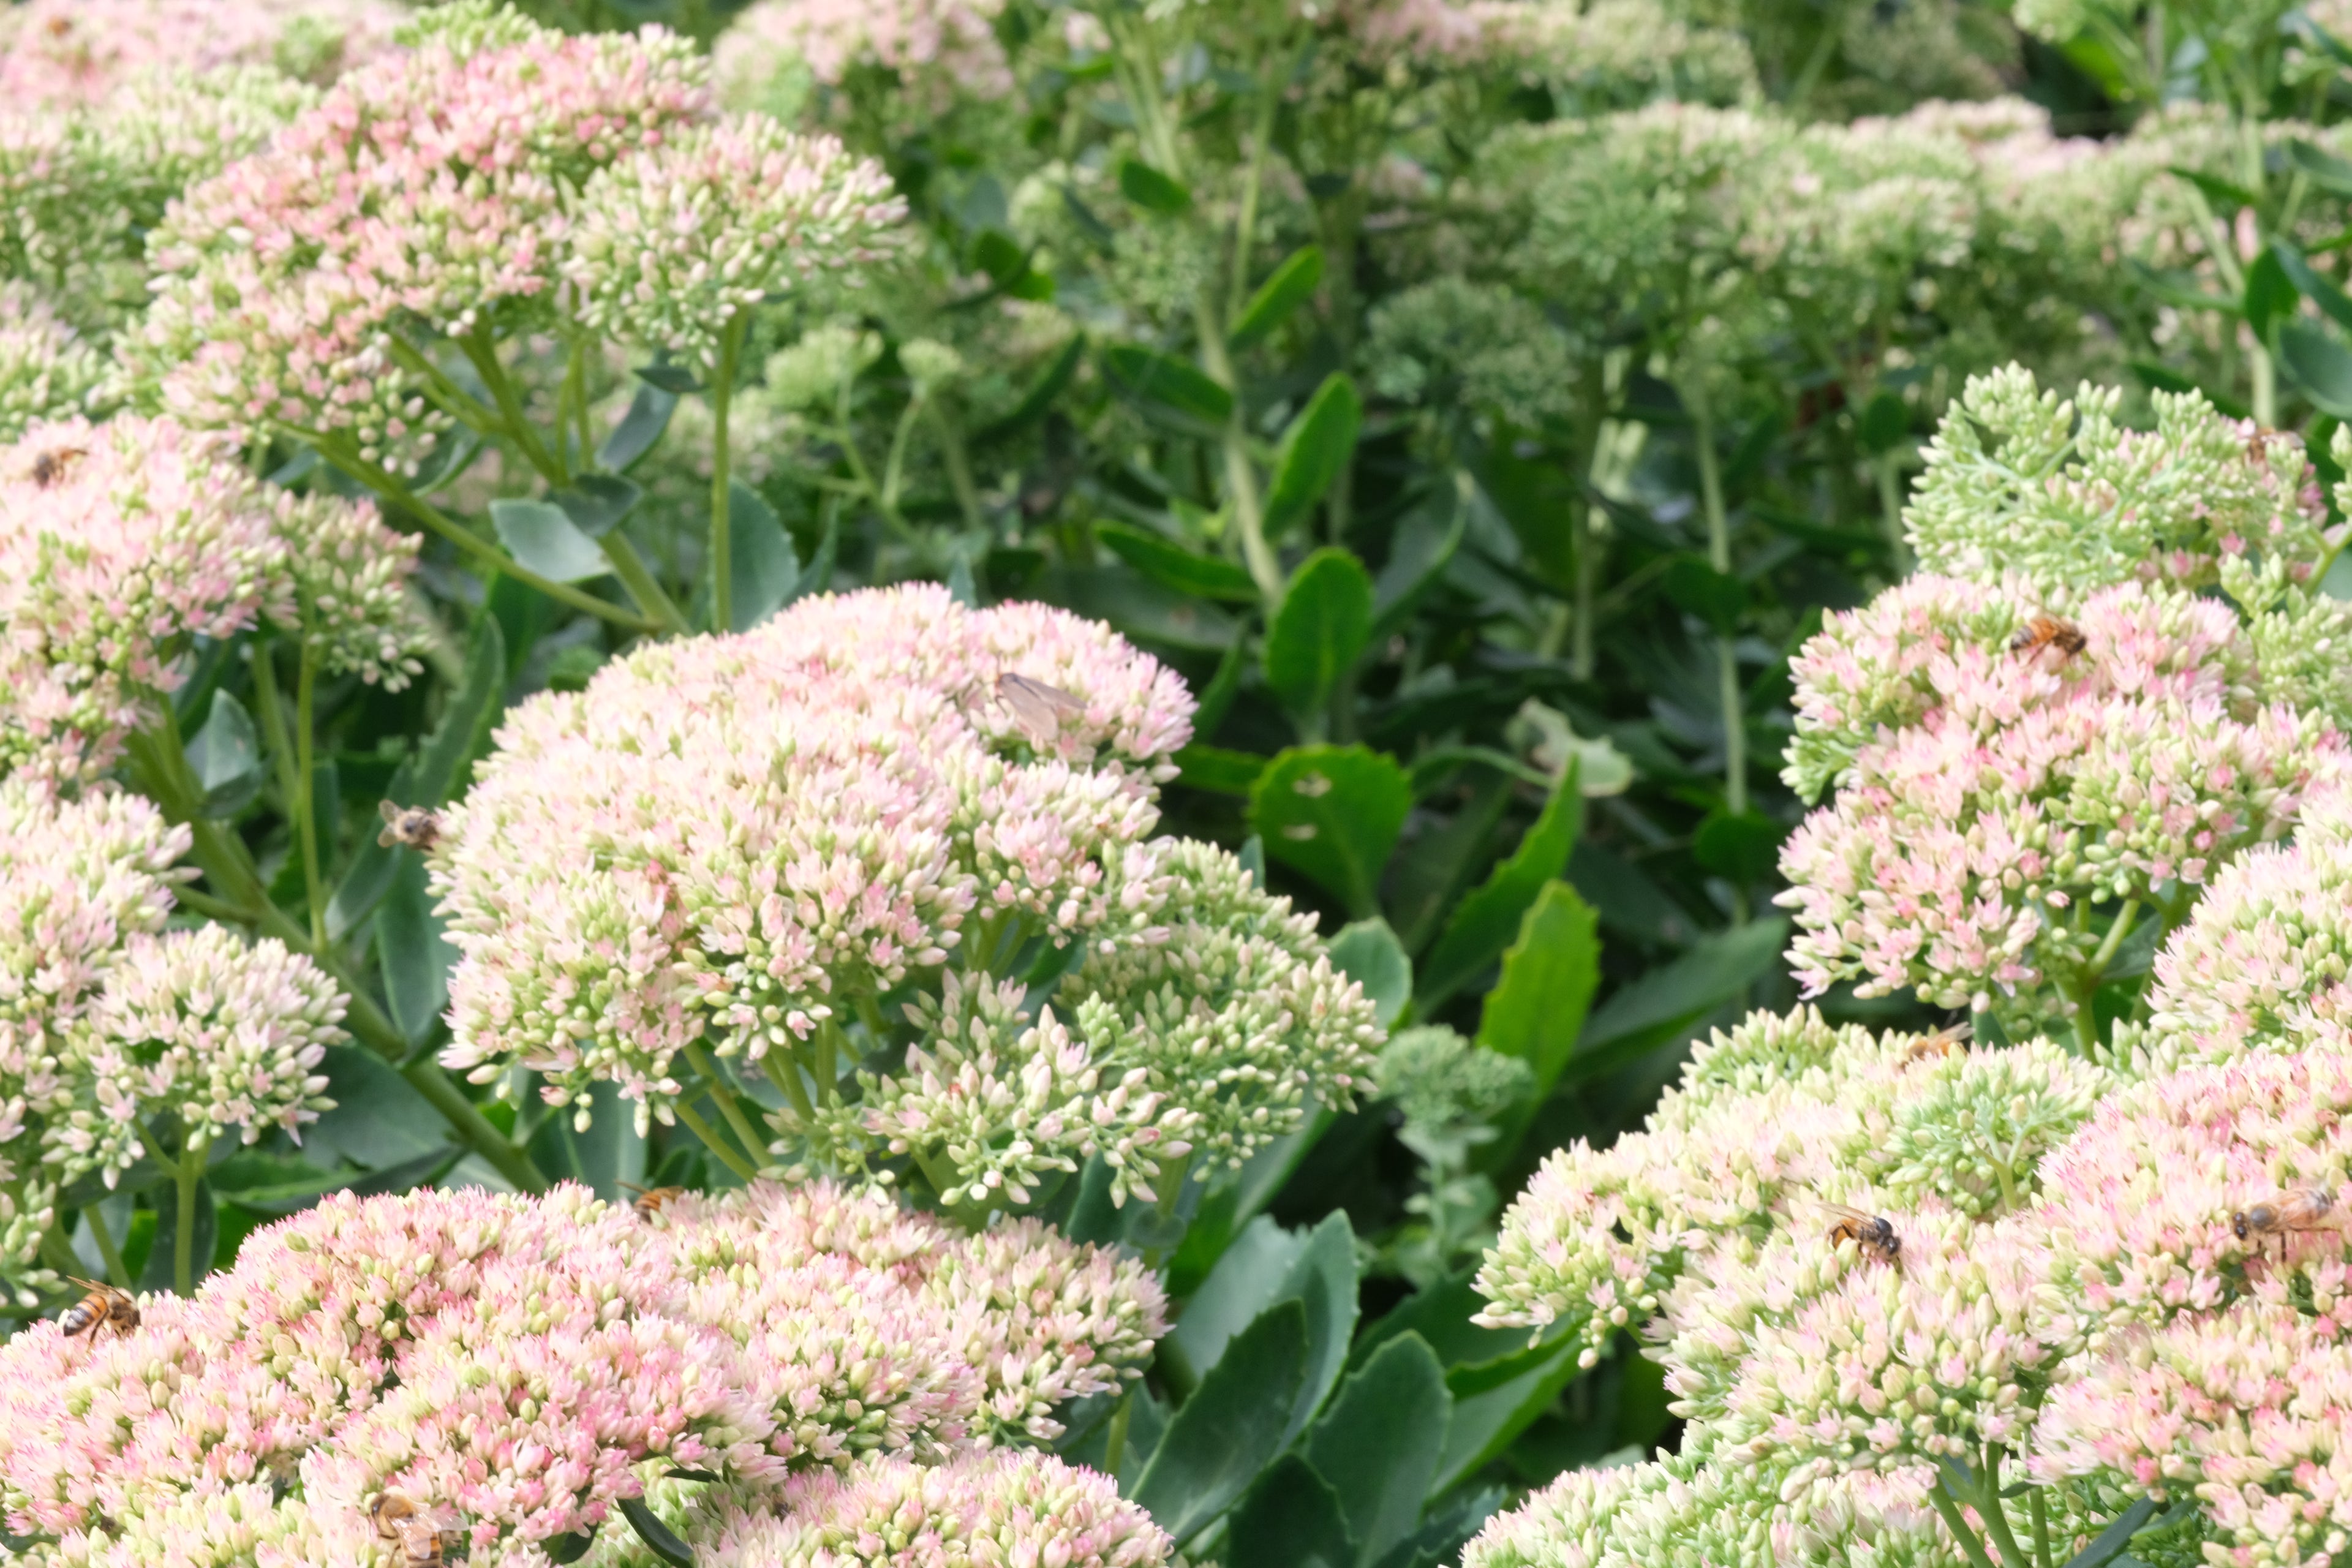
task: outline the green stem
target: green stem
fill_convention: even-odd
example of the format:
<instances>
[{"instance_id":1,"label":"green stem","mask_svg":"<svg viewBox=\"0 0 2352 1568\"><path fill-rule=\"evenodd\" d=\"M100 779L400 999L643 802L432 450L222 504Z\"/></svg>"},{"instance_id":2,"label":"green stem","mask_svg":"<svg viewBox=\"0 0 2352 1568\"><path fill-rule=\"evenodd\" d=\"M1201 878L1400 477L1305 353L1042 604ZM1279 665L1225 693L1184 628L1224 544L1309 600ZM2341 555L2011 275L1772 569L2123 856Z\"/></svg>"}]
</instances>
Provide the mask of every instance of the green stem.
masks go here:
<instances>
[{"instance_id":1,"label":"green stem","mask_svg":"<svg viewBox=\"0 0 2352 1568\"><path fill-rule=\"evenodd\" d=\"M250 652L249 666L254 680L264 739L268 747L280 794L289 817L294 816L299 788L295 752L288 734L270 643L257 640Z\"/></svg>"},{"instance_id":2,"label":"green stem","mask_svg":"<svg viewBox=\"0 0 2352 1568\"><path fill-rule=\"evenodd\" d=\"M1123 1395L1109 1422L1106 1441L1104 1474L1117 1478L1126 1441L1135 1392L1131 1385Z\"/></svg>"},{"instance_id":3,"label":"green stem","mask_svg":"<svg viewBox=\"0 0 2352 1568\"><path fill-rule=\"evenodd\" d=\"M744 1156L732 1149L725 1139L682 1098L675 1106L677 1115L718 1159L747 1184L758 1180L757 1170L747 1162Z\"/></svg>"},{"instance_id":4,"label":"green stem","mask_svg":"<svg viewBox=\"0 0 2352 1568\"><path fill-rule=\"evenodd\" d=\"M2035 1541L2037 1562L2041 1568L2053 1568L2055 1558L2050 1535L2046 1506L2042 1489L2037 1485L2028 1494L2032 1525Z\"/></svg>"},{"instance_id":5,"label":"green stem","mask_svg":"<svg viewBox=\"0 0 2352 1568\"><path fill-rule=\"evenodd\" d=\"M881 490L886 505L895 510L903 486L906 455L915 424L928 400L919 394L904 407L895 428L886 458Z\"/></svg>"},{"instance_id":6,"label":"green stem","mask_svg":"<svg viewBox=\"0 0 2352 1568\"><path fill-rule=\"evenodd\" d=\"M1959 1506L1948 1489L1948 1478L1939 1472L1937 1484L1928 1493L1930 1503L1943 1519L1956 1543L1974 1568L1995 1568L1981 1542L1967 1525Z\"/></svg>"},{"instance_id":7,"label":"green stem","mask_svg":"<svg viewBox=\"0 0 2352 1568\"><path fill-rule=\"evenodd\" d=\"M692 630L681 610L658 583L618 525L599 539L599 546L616 576L639 607L659 623L660 628L673 635L688 635Z\"/></svg>"},{"instance_id":8,"label":"green stem","mask_svg":"<svg viewBox=\"0 0 2352 1568\"><path fill-rule=\"evenodd\" d=\"M730 441L730 431L731 398L747 314L738 310L722 331L718 361L711 384L711 401L714 432L711 501L710 577L712 598L710 623L714 631L731 631Z\"/></svg>"},{"instance_id":9,"label":"green stem","mask_svg":"<svg viewBox=\"0 0 2352 1568\"><path fill-rule=\"evenodd\" d=\"M1228 317L1237 317L1247 304L1255 227L1266 162L1280 98L1277 76L1284 51L1268 48L1262 57L1256 75L1257 100L1251 134L1251 149L1235 228L1231 267L1231 279L1226 310Z\"/></svg>"},{"instance_id":10,"label":"green stem","mask_svg":"<svg viewBox=\"0 0 2352 1568\"><path fill-rule=\"evenodd\" d=\"M314 645L306 639L300 647L296 706L296 823L304 874L306 904L310 916L310 947L322 952L327 947L326 902L317 830L314 750L315 693L317 661Z\"/></svg>"},{"instance_id":11,"label":"green stem","mask_svg":"<svg viewBox=\"0 0 2352 1568\"><path fill-rule=\"evenodd\" d=\"M83 1222L92 1234L104 1264L108 1281L121 1289L129 1289L132 1281L98 1205L92 1205L82 1209Z\"/></svg>"},{"instance_id":12,"label":"green stem","mask_svg":"<svg viewBox=\"0 0 2352 1568\"><path fill-rule=\"evenodd\" d=\"M387 472L334 447L322 437L289 427L288 437L311 444L332 465L414 516L423 525L491 567L572 608L591 614L635 633L651 633L664 629L659 622L529 571L503 552L443 513Z\"/></svg>"},{"instance_id":13,"label":"green stem","mask_svg":"<svg viewBox=\"0 0 2352 1568\"><path fill-rule=\"evenodd\" d=\"M1912 569L1912 557L1904 531L1902 489L1899 455L1891 451L1881 456L1874 465L1884 525L1890 545L1895 571L1898 576L1908 575Z\"/></svg>"},{"instance_id":14,"label":"green stem","mask_svg":"<svg viewBox=\"0 0 2352 1568\"><path fill-rule=\"evenodd\" d=\"M499 360L488 321L485 319L458 343L493 396L506 432L517 444L527 459L549 484L559 488L570 482L570 469L546 446L529 421L520 395Z\"/></svg>"},{"instance_id":15,"label":"green stem","mask_svg":"<svg viewBox=\"0 0 2352 1568\"><path fill-rule=\"evenodd\" d=\"M1716 573L1727 576L1731 572L1728 523L1710 407L1700 382L1704 372L1693 374L1685 400L1693 417L1696 451L1700 473L1703 508L1708 532L1709 561ZM1717 637L1717 671L1725 749L1726 805L1732 816L1744 815L1748 805L1744 704L1739 684L1734 636L1727 631Z\"/></svg>"},{"instance_id":16,"label":"green stem","mask_svg":"<svg viewBox=\"0 0 2352 1568\"><path fill-rule=\"evenodd\" d=\"M192 1295L194 1281L194 1231L197 1188L204 1176L211 1140L208 1135L198 1145L184 1150L179 1163L173 1169L177 1202L173 1252L173 1274L175 1293L184 1298Z\"/></svg>"},{"instance_id":17,"label":"green stem","mask_svg":"<svg viewBox=\"0 0 2352 1568\"><path fill-rule=\"evenodd\" d=\"M394 334L390 341L390 352L396 363L425 380L426 393L450 415L479 437L489 437L499 433L499 424L497 414L453 383L430 358Z\"/></svg>"},{"instance_id":18,"label":"green stem","mask_svg":"<svg viewBox=\"0 0 2352 1568\"><path fill-rule=\"evenodd\" d=\"M1977 1506L2004 1562L2015 1568L2028 1568L2030 1560L2016 1539L2007 1517L2004 1504L2000 1493L2000 1467L2005 1455L1998 1446L1989 1446L1985 1451L1985 1467L1981 1473L1981 1498Z\"/></svg>"},{"instance_id":19,"label":"green stem","mask_svg":"<svg viewBox=\"0 0 2352 1568\"><path fill-rule=\"evenodd\" d=\"M976 531L984 530L986 525L962 433L951 413L939 398L926 399L925 407L934 426L952 489L967 527Z\"/></svg>"},{"instance_id":20,"label":"green stem","mask_svg":"<svg viewBox=\"0 0 2352 1568\"><path fill-rule=\"evenodd\" d=\"M740 1103L700 1044L697 1042L687 1045L684 1053L690 1066L707 1081L709 1093L748 1154L756 1159L764 1153L766 1145L741 1109ZM788 1063L786 1077L797 1079L797 1063Z\"/></svg>"},{"instance_id":21,"label":"green stem","mask_svg":"<svg viewBox=\"0 0 2352 1568\"><path fill-rule=\"evenodd\" d=\"M430 1056L401 1062L400 1073L443 1117L468 1147L478 1153L517 1189L529 1194L546 1190L549 1182L521 1148L505 1136ZM353 1012L345 1021L354 1034L380 1053L400 1061L390 1046L404 1053L407 1042L370 1002L366 1008L373 1022L363 1026L361 1010L362 997L352 995Z\"/></svg>"}]
</instances>

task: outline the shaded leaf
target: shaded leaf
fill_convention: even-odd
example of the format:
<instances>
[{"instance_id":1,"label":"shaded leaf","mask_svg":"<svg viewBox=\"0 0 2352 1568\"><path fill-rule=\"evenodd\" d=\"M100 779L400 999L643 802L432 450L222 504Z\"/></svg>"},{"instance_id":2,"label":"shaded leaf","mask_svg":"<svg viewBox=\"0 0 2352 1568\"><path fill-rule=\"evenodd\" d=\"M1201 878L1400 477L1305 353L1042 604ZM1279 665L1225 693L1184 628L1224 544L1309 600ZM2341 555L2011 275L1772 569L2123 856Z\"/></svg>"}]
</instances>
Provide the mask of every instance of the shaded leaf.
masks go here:
<instances>
[{"instance_id":1,"label":"shaded leaf","mask_svg":"<svg viewBox=\"0 0 2352 1568\"><path fill-rule=\"evenodd\" d=\"M1222 558L1200 554L1173 541L1127 524L1106 519L1095 523L1095 538L1144 575L1179 592L1232 603L1255 604L1259 596L1255 583L1245 568Z\"/></svg>"},{"instance_id":2,"label":"shaded leaf","mask_svg":"<svg viewBox=\"0 0 2352 1568\"><path fill-rule=\"evenodd\" d=\"M1020 432L1041 418L1070 382L1087 346L1086 335L1075 332L1020 402L1006 415L974 432L975 442L995 441Z\"/></svg>"},{"instance_id":3,"label":"shaded leaf","mask_svg":"<svg viewBox=\"0 0 2352 1568\"><path fill-rule=\"evenodd\" d=\"M1754 810L1735 816L1718 807L1703 820L1693 839L1693 856L1703 868L1743 885L1755 885L1771 875L1777 866L1780 849L1788 829Z\"/></svg>"},{"instance_id":4,"label":"shaded leaf","mask_svg":"<svg viewBox=\"0 0 2352 1568\"><path fill-rule=\"evenodd\" d=\"M2273 325L2294 312L2298 293L2274 248L2265 250L2246 268L2242 310L2244 317L2258 341L2268 342Z\"/></svg>"},{"instance_id":5,"label":"shaded leaf","mask_svg":"<svg viewBox=\"0 0 2352 1568\"><path fill-rule=\"evenodd\" d=\"M1233 394L1192 364L1135 344L1116 342L1102 349L1101 361L1112 385L1150 418L1187 434L1213 437L1220 433L1234 409Z\"/></svg>"},{"instance_id":6,"label":"shaded leaf","mask_svg":"<svg viewBox=\"0 0 2352 1568\"><path fill-rule=\"evenodd\" d=\"M2315 326L2297 320L2280 323L2277 334L2278 362L2315 405L2337 418L2352 418L2352 352Z\"/></svg>"},{"instance_id":7,"label":"shaded leaf","mask_svg":"<svg viewBox=\"0 0 2352 1568\"><path fill-rule=\"evenodd\" d=\"M1423 967L1416 1005L1424 1016L1499 960L1518 931L1523 916L1548 883L1563 877L1582 826L1583 812L1579 767L1572 760L1547 801L1543 811L1510 858L1496 867L1486 882L1458 904Z\"/></svg>"},{"instance_id":8,"label":"shaded leaf","mask_svg":"<svg viewBox=\"0 0 2352 1568\"><path fill-rule=\"evenodd\" d=\"M1305 715L1319 711L1363 654L1371 631L1372 584L1360 563L1344 548L1326 547L1312 553L1294 574L1268 628L1264 655L1265 681L1295 713Z\"/></svg>"},{"instance_id":9,"label":"shaded leaf","mask_svg":"<svg viewBox=\"0 0 2352 1568\"><path fill-rule=\"evenodd\" d=\"M604 574L610 568L597 544L578 528L561 507L550 501L501 499L489 503L493 522L502 544L518 563L539 576L556 583L574 583Z\"/></svg>"},{"instance_id":10,"label":"shaded leaf","mask_svg":"<svg viewBox=\"0 0 2352 1568\"><path fill-rule=\"evenodd\" d=\"M1177 1412L1129 1494L1181 1546L1222 1514L1288 1439L1290 1415L1306 1379L1309 1340L1307 1306L1296 1300L1279 1302L1244 1330Z\"/></svg>"},{"instance_id":11,"label":"shaded leaf","mask_svg":"<svg viewBox=\"0 0 2352 1568\"><path fill-rule=\"evenodd\" d=\"M1252 297L1228 334L1229 347L1237 352L1255 343L1276 328L1313 294L1324 273L1324 258L1319 247L1309 245L1295 252L1277 267Z\"/></svg>"},{"instance_id":12,"label":"shaded leaf","mask_svg":"<svg viewBox=\"0 0 2352 1568\"><path fill-rule=\"evenodd\" d=\"M1193 200L1189 188L1161 171L1132 157L1120 161L1117 177L1121 193L1135 205L1161 216L1180 216L1190 210Z\"/></svg>"},{"instance_id":13,"label":"shaded leaf","mask_svg":"<svg viewBox=\"0 0 2352 1568\"><path fill-rule=\"evenodd\" d=\"M602 443L595 456L598 466L613 473L623 472L652 448L664 437L679 400L677 394L648 382L636 387L628 409Z\"/></svg>"},{"instance_id":14,"label":"shaded leaf","mask_svg":"<svg viewBox=\"0 0 2352 1568\"><path fill-rule=\"evenodd\" d=\"M1385 921L1377 917L1349 924L1329 941L1328 951L1333 966L1360 984L1375 1007L1377 1019L1382 1028L1391 1027L1398 1021L1413 994L1413 967L1400 941Z\"/></svg>"},{"instance_id":15,"label":"shaded leaf","mask_svg":"<svg viewBox=\"0 0 2352 1568\"><path fill-rule=\"evenodd\" d=\"M215 689L206 722L186 744L186 757L204 792L201 805L202 816L215 818L231 816L251 801L268 777L253 721L242 703L226 690ZM254 658L268 658L267 647L255 647Z\"/></svg>"},{"instance_id":16,"label":"shaded leaf","mask_svg":"<svg viewBox=\"0 0 2352 1568\"><path fill-rule=\"evenodd\" d=\"M657 363L636 368L635 374L643 382L674 396L683 395L702 390L702 386L690 371L681 366Z\"/></svg>"},{"instance_id":17,"label":"shaded leaf","mask_svg":"<svg viewBox=\"0 0 2352 1568\"><path fill-rule=\"evenodd\" d=\"M602 538L625 520L644 497L643 488L631 480L613 475L591 473L578 476L571 485L551 492L549 498L583 535L593 539Z\"/></svg>"},{"instance_id":18,"label":"shaded leaf","mask_svg":"<svg viewBox=\"0 0 2352 1568\"><path fill-rule=\"evenodd\" d=\"M1620 987L1588 1020L1577 1049L1576 1079L1590 1076L1677 1037L1724 1006L1769 970L1778 960L1789 936L1786 919L1771 916L1701 938L1683 956Z\"/></svg>"},{"instance_id":19,"label":"shaded leaf","mask_svg":"<svg viewBox=\"0 0 2352 1568\"><path fill-rule=\"evenodd\" d=\"M1264 530L1268 539L1276 538L1308 513L1351 461L1362 424L1362 404L1352 381L1345 374L1335 373L1328 377L1286 429L1272 476L1265 505Z\"/></svg>"},{"instance_id":20,"label":"shaded leaf","mask_svg":"<svg viewBox=\"0 0 2352 1568\"><path fill-rule=\"evenodd\" d=\"M1174 759L1181 771L1179 782L1186 787L1242 797L1248 796L1265 769L1267 759L1256 754L1194 744L1179 749Z\"/></svg>"},{"instance_id":21,"label":"shaded leaf","mask_svg":"<svg viewBox=\"0 0 2352 1568\"><path fill-rule=\"evenodd\" d=\"M1307 1460L1290 1453L1280 1458L1259 1477L1233 1513L1227 1534L1226 1568L1349 1568L1360 1556L1334 1489Z\"/></svg>"},{"instance_id":22,"label":"shaded leaf","mask_svg":"<svg viewBox=\"0 0 2352 1568\"><path fill-rule=\"evenodd\" d=\"M1385 1342L1342 1386L1304 1445L1309 1461L1336 1495L1360 1563L1369 1565L1413 1531L1445 1447L1453 1401L1439 1360L1420 1335L1408 1331Z\"/></svg>"},{"instance_id":23,"label":"shaded leaf","mask_svg":"<svg viewBox=\"0 0 2352 1568\"><path fill-rule=\"evenodd\" d=\"M803 572L790 538L774 511L758 493L739 481L730 481L728 516L730 553L730 626L739 632L750 629L770 617L794 595Z\"/></svg>"},{"instance_id":24,"label":"shaded leaf","mask_svg":"<svg viewBox=\"0 0 2352 1568\"><path fill-rule=\"evenodd\" d=\"M663 1522L640 1498L628 1498L618 1500L619 1510L636 1535L653 1553L673 1568L691 1568L694 1560L691 1549Z\"/></svg>"},{"instance_id":25,"label":"shaded leaf","mask_svg":"<svg viewBox=\"0 0 2352 1568\"><path fill-rule=\"evenodd\" d=\"M1599 978L1600 946L1596 915L1569 883L1556 879L1545 885L1521 921L1517 942L1503 954L1499 980L1485 1000L1476 1038L1480 1046L1527 1061L1535 1072L1534 1100L1541 1102L1575 1051Z\"/></svg>"},{"instance_id":26,"label":"shaded leaf","mask_svg":"<svg viewBox=\"0 0 2352 1568\"><path fill-rule=\"evenodd\" d=\"M422 1047L448 1004L448 976L457 952L446 937L445 922L435 908L422 859L408 856L399 864L390 889L376 913L376 941L388 1011L412 1047Z\"/></svg>"}]
</instances>

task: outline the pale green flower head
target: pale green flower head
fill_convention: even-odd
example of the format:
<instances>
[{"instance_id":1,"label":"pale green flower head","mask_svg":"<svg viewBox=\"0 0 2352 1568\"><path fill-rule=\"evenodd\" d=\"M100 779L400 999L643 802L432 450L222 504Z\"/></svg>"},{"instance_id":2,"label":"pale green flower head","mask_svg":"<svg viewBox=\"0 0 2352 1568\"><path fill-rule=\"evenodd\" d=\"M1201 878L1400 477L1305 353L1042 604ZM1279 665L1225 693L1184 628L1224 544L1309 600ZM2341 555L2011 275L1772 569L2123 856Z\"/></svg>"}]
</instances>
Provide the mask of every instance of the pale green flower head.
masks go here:
<instances>
[{"instance_id":1,"label":"pale green flower head","mask_svg":"<svg viewBox=\"0 0 2352 1568\"><path fill-rule=\"evenodd\" d=\"M796 342L776 353L767 363L765 380L771 395L780 406L807 410L831 407L845 385L879 359L883 345L879 335L845 322L831 322L811 329Z\"/></svg>"},{"instance_id":2,"label":"pale green flower head","mask_svg":"<svg viewBox=\"0 0 2352 1568\"><path fill-rule=\"evenodd\" d=\"M936 393L964 374L965 365L962 357L953 347L929 338L915 338L902 344L898 352L899 362L920 392L926 395Z\"/></svg>"}]
</instances>

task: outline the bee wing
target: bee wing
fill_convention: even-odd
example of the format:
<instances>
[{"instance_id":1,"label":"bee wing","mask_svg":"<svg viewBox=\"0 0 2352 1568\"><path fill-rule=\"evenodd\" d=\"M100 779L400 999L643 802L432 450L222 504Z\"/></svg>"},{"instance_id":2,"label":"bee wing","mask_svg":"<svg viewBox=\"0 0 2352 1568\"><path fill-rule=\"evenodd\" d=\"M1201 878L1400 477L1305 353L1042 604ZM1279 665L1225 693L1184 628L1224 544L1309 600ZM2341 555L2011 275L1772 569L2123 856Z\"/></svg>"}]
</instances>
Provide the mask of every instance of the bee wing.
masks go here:
<instances>
[{"instance_id":1,"label":"bee wing","mask_svg":"<svg viewBox=\"0 0 2352 1568\"><path fill-rule=\"evenodd\" d=\"M2334 1208L2334 1194L2330 1192L2305 1189L2287 1194L2274 1205L2280 1225L2286 1227L2311 1227L2321 1224Z\"/></svg>"},{"instance_id":2,"label":"bee wing","mask_svg":"<svg viewBox=\"0 0 2352 1568\"><path fill-rule=\"evenodd\" d=\"M1085 706L1075 695L1062 689L1008 670L999 677L999 689L1015 706L1026 701L1055 719L1080 716Z\"/></svg>"},{"instance_id":3,"label":"bee wing","mask_svg":"<svg viewBox=\"0 0 2352 1568\"><path fill-rule=\"evenodd\" d=\"M1815 1205L1831 1218L1867 1225L1874 1223L1875 1216L1847 1205L1816 1199Z\"/></svg>"},{"instance_id":4,"label":"bee wing","mask_svg":"<svg viewBox=\"0 0 2352 1568\"><path fill-rule=\"evenodd\" d=\"M379 811L382 820L388 825L396 823L400 819L404 808L387 798L379 801Z\"/></svg>"}]
</instances>

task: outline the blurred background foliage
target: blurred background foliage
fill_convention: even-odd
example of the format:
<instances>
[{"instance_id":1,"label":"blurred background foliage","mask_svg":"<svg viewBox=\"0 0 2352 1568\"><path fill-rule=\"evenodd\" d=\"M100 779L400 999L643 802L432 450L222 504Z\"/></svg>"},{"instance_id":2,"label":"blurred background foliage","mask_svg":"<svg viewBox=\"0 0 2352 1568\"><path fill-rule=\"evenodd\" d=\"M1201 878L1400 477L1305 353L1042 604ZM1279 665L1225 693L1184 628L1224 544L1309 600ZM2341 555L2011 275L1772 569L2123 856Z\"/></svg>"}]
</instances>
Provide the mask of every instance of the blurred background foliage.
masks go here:
<instances>
[{"instance_id":1,"label":"blurred background foliage","mask_svg":"<svg viewBox=\"0 0 2352 1568\"><path fill-rule=\"evenodd\" d=\"M1631 1347L1588 1369L1561 1346L1471 1327L1468 1278L1500 1206L1547 1150L1636 1126L1697 1035L1750 1007L1792 1006L1775 862L1801 807L1779 778L1790 655L1828 610L1857 605L1906 568L1899 520L1908 477L1966 375L2016 359L2063 390L2085 376L2126 386L2126 421L2155 390L2200 389L2222 410L2320 438L2352 410L2349 17L2323 5L2063 0L1549 0L1488 6L1239 0L1078 6L539 0L522 7L567 28L665 23L711 43L728 100L833 131L884 160L913 208L913 242L862 289L805 292L759 315L731 392L738 625L812 589L936 578L972 603L1036 597L1102 618L1186 675L1202 716L1166 801L1169 828L1233 846L1321 921L1393 1026L1379 1097L1157 1211L1115 1213L1079 1192L1063 1224L1163 1254L1184 1312L1141 1400L1072 1422L1073 1451L1118 1470L1181 1539L1228 1563L1442 1562L1511 1489L1674 1438L1656 1368ZM376 846L375 802L455 796L506 705L541 687L578 689L626 637L509 579L477 590L436 542L427 576L469 631L408 691L322 690L319 811L338 902L330 921L420 1053L438 1047L448 958L414 859ZM301 1147L235 1153L214 1171L200 1219L224 1258L249 1228L332 1187L498 1177L388 1066L339 1052L334 1111ZM709 389L662 365L601 368L607 462L643 491L620 527L679 604L691 604L709 510ZM637 1142L619 1114L581 1137L553 1117L530 1136L535 1168L596 1183L726 1182L688 1140ZM257 772L229 811L287 904L301 898L277 784ZM477 510L523 468L499 443L448 471L449 510ZM246 668L215 658L179 694L180 721L200 742L217 691L255 702ZM135 1180L112 1198L137 1270L158 1225ZM1914 1023L1921 1008L1831 994L1831 1016Z\"/></svg>"}]
</instances>

